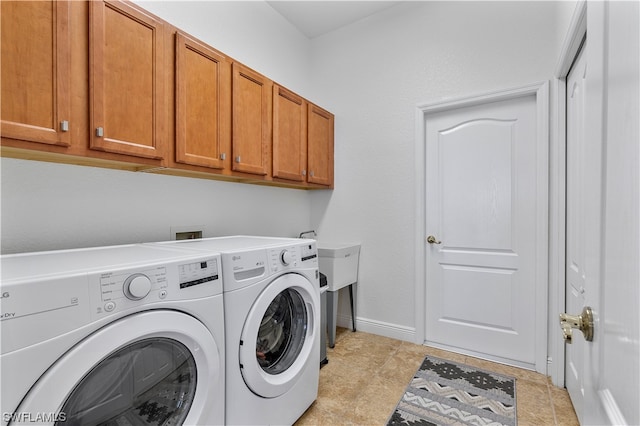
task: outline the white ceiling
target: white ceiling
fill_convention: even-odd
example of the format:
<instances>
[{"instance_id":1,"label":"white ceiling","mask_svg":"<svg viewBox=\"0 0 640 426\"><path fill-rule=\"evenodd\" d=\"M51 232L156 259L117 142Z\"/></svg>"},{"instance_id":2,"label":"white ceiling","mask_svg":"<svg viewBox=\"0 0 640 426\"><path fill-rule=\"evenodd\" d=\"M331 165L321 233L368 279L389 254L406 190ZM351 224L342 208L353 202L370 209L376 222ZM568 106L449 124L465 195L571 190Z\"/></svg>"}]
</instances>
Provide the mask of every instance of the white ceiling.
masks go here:
<instances>
[{"instance_id":1,"label":"white ceiling","mask_svg":"<svg viewBox=\"0 0 640 426\"><path fill-rule=\"evenodd\" d=\"M271 6L310 39L330 32L400 3L400 1L340 1L336 0L328 1L304 0L291 1L287 0L272 0L266 2Z\"/></svg>"}]
</instances>

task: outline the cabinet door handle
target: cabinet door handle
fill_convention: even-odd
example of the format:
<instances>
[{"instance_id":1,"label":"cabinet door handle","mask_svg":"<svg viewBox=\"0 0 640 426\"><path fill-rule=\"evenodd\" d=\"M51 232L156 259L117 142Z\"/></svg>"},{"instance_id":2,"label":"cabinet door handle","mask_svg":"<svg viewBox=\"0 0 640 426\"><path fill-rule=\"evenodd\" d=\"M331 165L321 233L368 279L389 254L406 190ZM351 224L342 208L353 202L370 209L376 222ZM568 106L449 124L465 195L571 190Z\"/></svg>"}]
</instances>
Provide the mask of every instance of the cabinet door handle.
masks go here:
<instances>
[{"instance_id":1,"label":"cabinet door handle","mask_svg":"<svg viewBox=\"0 0 640 426\"><path fill-rule=\"evenodd\" d=\"M314 177L314 171L313 170L309 172L310 177Z\"/></svg>"},{"instance_id":2,"label":"cabinet door handle","mask_svg":"<svg viewBox=\"0 0 640 426\"><path fill-rule=\"evenodd\" d=\"M220 156L220 160L226 160L226 153L221 153Z\"/></svg>"},{"instance_id":3,"label":"cabinet door handle","mask_svg":"<svg viewBox=\"0 0 640 426\"><path fill-rule=\"evenodd\" d=\"M66 120L64 120L60 122L60 131L64 132L68 132L69 130L69 122Z\"/></svg>"},{"instance_id":4,"label":"cabinet door handle","mask_svg":"<svg viewBox=\"0 0 640 426\"><path fill-rule=\"evenodd\" d=\"M235 162L238 163L242 162L241 161L241 157L240 156L236 156L235 158Z\"/></svg>"},{"instance_id":5,"label":"cabinet door handle","mask_svg":"<svg viewBox=\"0 0 640 426\"><path fill-rule=\"evenodd\" d=\"M103 127L98 127L96 130L96 136L99 137L103 137L104 135L104 131Z\"/></svg>"},{"instance_id":6,"label":"cabinet door handle","mask_svg":"<svg viewBox=\"0 0 640 426\"><path fill-rule=\"evenodd\" d=\"M301 172L302 176L306 176L307 173L305 169L304 168Z\"/></svg>"}]
</instances>

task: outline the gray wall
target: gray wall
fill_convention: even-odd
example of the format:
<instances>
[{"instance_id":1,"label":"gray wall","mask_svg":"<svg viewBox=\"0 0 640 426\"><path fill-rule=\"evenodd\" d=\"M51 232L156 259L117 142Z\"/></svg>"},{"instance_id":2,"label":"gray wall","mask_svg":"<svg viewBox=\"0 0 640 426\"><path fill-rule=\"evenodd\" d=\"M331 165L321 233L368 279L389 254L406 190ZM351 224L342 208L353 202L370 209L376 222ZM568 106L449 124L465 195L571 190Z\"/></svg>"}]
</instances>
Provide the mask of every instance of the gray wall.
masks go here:
<instances>
[{"instance_id":1,"label":"gray wall","mask_svg":"<svg viewBox=\"0 0 640 426\"><path fill-rule=\"evenodd\" d=\"M313 40L313 81L321 102L336 114L335 189L331 194L312 194L312 223L323 239L361 241L358 313L362 329L411 340L415 327L415 287L424 278L415 276L416 201L415 116L417 105L449 98L514 87L551 79L575 4L571 2L405 2L355 24ZM346 303L340 307L343 324L348 325Z\"/></svg>"}]
</instances>

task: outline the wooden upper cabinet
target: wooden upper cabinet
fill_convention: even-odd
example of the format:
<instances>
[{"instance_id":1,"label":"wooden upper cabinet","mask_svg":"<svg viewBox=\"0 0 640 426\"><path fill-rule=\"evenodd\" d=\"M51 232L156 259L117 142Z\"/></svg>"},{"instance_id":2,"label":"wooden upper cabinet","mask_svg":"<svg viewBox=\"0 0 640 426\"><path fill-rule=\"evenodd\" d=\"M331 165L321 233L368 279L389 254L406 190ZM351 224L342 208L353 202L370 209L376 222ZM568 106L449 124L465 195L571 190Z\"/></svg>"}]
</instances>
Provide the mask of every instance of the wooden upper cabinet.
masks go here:
<instances>
[{"instance_id":1,"label":"wooden upper cabinet","mask_svg":"<svg viewBox=\"0 0 640 426\"><path fill-rule=\"evenodd\" d=\"M0 1L0 44L1 48L0 129L3 156L138 170L146 169L161 173L266 183L306 189L333 187L333 115L150 13L129 0L68 1L64 0Z\"/></svg>"},{"instance_id":2,"label":"wooden upper cabinet","mask_svg":"<svg viewBox=\"0 0 640 426\"><path fill-rule=\"evenodd\" d=\"M149 158L160 159L164 156L166 113L165 84L163 22L130 3L115 1L90 1L90 119L91 125L90 148L98 150Z\"/></svg>"},{"instance_id":3,"label":"wooden upper cabinet","mask_svg":"<svg viewBox=\"0 0 640 426\"><path fill-rule=\"evenodd\" d=\"M180 32L176 32L176 47L176 162L215 169L224 169L230 158L231 138L231 62L222 54L202 43Z\"/></svg>"},{"instance_id":4,"label":"wooden upper cabinet","mask_svg":"<svg viewBox=\"0 0 640 426\"><path fill-rule=\"evenodd\" d=\"M70 37L69 33L70 5L67 1L0 1L1 27L1 133L3 137L52 145L70 146L69 126L74 125L70 121Z\"/></svg>"},{"instance_id":5,"label":"wooden upper cabinet","mask_svg":"<svg viewBox=\"0 0 640 426\"><path fill-rule=\"evenodd\" d=\"M323 109L313 104L309 104L308 111L308 173L307 182L333 187L334 181L334 115Z\"/></svg>"},{"instance_id":6,"label":"wooden upper cabinet","mask_svg":"<svg viewBox=\"0 0 640 426\"><path fill-rule=\"evenodd\" d=\"M273 177L299 182L304 182L306 178L307 134L307 102L301 97L274 83L273 90L273 169L272 173Z\"/></svg>"},{"instance_id":7,"label":"wooden upper cabinet","mask_svg":"<svg viewBox=\"0 0 640 426\"><path fill-rule=\"evenodd\" d=\"M269 79L238 63L233 63L232 72L233 76L232 81L232 167L233 171L241 172L264 176L270 174L271 156L270 148L271 142L272 89L273 83Z\"/></svg>"}]
</instances>

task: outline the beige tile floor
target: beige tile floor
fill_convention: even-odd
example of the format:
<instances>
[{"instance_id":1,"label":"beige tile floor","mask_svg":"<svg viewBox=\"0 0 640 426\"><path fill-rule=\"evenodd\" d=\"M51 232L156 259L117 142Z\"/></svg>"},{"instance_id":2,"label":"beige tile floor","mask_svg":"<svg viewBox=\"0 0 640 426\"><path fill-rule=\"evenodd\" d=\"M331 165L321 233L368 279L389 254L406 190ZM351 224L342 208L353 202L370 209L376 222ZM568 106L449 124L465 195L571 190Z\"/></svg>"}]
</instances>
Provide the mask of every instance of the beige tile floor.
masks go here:
<instances>
[{"instance_id":1,"label":"beige tile floor","mask_svg":"<svg viewBox=\"0 0 640 426\"><path fill-rule=\"evenodd\" d=\"M579 424L566 390L554 386L546 376L527 370L494 363L463 355L362 332L338 328L335 349L327 349L328 364L321 369L318 398L315 402L296 423L296 426L309 425L384 425L402 395L405 388L420 365L425 355L431 355L516 377L516 389L518 426L537 425L555 425L570 426Z\"/></svg>"}]
</instances>

